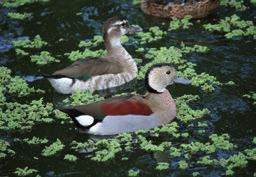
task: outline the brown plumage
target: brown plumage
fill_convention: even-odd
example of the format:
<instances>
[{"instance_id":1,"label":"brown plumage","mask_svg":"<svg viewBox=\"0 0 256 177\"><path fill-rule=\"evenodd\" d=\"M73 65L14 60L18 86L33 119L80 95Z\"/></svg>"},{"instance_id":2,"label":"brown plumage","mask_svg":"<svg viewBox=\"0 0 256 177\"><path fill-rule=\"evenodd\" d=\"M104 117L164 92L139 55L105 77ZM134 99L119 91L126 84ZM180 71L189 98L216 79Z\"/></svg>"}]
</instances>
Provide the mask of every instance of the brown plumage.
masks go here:
<instances>
[{"instance_id":1,"label":"brown plumage","mask_svg":"<svg viewBox=\"0 0 256 177\"><path fill-rule=\"evenodd\" d=\"M47 76L48 79L57 92L64 94L68 94L72 93L76 91L80 91L91 90L89 91L102 90L117 87L122 85L136 78L137 74L137 67L135 62L131 55L128 53L122 45L120 40L121 36L130 33L138 32L142 30L141 28L129 25L127 20L124 20L117 17L112 17L105 22L103 26L103 30L104 42L107 53L104 57L96 58L88 58L74 62L73 64L55 72L51 76Z\"/></svg>"},{"instance_id":2,"label":"brown plumage","mask_svg":"<svg viewBox=\"0 0 256 177\"><path fill-rule=\"evenodd\" d=\"M141 0L141 8L143 12L149 15L158 16L156 17L171 18L175 17L178 18L183 18L187 15L193 16L191 17L193 18L202 18L212 13L218 8L219 4L219 0L208 0L194 1L190 1L184 4L171 3L165 4L158 3L156 0Z\"/></svg>"}]
</instances>

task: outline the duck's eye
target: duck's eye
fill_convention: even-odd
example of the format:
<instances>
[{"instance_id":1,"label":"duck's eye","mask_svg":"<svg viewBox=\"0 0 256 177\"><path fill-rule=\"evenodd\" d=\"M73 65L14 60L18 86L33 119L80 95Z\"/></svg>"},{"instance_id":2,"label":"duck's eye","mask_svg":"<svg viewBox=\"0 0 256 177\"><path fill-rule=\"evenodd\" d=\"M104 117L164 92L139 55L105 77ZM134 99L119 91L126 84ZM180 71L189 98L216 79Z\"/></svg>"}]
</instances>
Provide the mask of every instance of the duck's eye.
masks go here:
<instances>
[{"instance_id":1,"label":"duck's eye","mask_svg":"<svg viewBox=\"0 0 256 177\"><path fill-rule=\"evenodd\" d=\"M171 72L172 71L168 71L165 73L169 75Z\"/></svg>"}]
</instances>

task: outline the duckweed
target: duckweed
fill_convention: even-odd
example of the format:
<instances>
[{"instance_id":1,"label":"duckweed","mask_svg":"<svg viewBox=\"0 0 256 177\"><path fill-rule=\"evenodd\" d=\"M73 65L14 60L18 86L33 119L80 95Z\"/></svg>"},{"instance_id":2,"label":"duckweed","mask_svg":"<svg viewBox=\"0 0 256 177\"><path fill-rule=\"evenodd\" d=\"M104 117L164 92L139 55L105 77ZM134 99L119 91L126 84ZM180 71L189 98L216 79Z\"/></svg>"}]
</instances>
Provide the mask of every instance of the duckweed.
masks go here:
<instances>
[{"instance_id":1,"label":"duckweed","mask_svg":"<svg viewBox=\"0 0 256 177\"><path fill-rule=\"evenodd\" d=\"M69 105L73 105L88 104L94 102L103 100L103 98L96 94L94 94L90 91L80 92L82 91L79 91L75 92L69 97L62 101L66 104Z\"/></svg>"},{"instance_id":2,"label":"duckweed","mask_svg":"<svg viewBox=\"0 0 256 177\"><path fill-rule=\"evenodd\" d=\"M73 162L77 161L78 158L74 155L70 154L66 154L64 158L64 160L71 161L69 162Z\"/></svg>"},{"instance_id":3,"label":"duckweed","mask_svg":"<svg viewBox=\"0 0 256 177\"><path fill-rule=\"evenodd\" d=\"M84 59L89 57L96 58L104 55L106 51L101 49L99 50L95 50L95 51L88 49L83 50L85 51L80 51L78 50L70 52L72 53L68 53L64 54L69 57L67 58L71 60L71 61L75 61L80 59Z\"/></svg>"},{"instance_id":4,"label":"duckweed","mask_svg":"<svg viewBox=\"0 0 256 177\"><path fill-rule=\"evenodd\" d=\"M183 19L173 18L172 19L170 22L169 27L169 31L173 31L179 29L189 29L193 24L189 21L193 18L190 16L185 16Z\"/></svg>"},{"instance_id":5,"label":"duckweed","mask_svg":"<svg viewBox=\"0 0 256 177\"><path fill-rule=\"evenodd\" d=\"M226 38L229 39L231 39L237 37L241 37L246 36L255 38L256 32L256 27L253 21L246 20L242 20L240 17L235 14L230 17L225 17L225 19L221 19L218 24L208 24L204 25L204 28L209 31L211 32L215 31L224 33Z\"/></svg>"},{"instance_id":6,"label":"duckweed","mask_svg":"<svg viewBox=\"0 0 256 177\"><path fill-rule=\"evenodd\" d=\"M180 162L179 160L178 166L179 164L179 168L183 170L188 168L188 164L185 160L181 160Z\"/></svg>"},{"instance_id":7,"label":"duckweed","mask_svg":"<svg viewBox=\"0 0 256 177\"><path fill-rule=\"evenodd\" d=\"M163 170L167 170L169 168L169 164L165 162L158 162L156 168L156 170L162 171Z\"/></svg>"},{"instance_id":8,"label":"duckweed","mask_svg":"<svg viewBox=\"0 0 256 177\"><path fill-rule=\"evenodd\" d=\"M140 170L138 169L130 169L128 172L128 176L131 177L135 177L139 175L140 174Z\"/></svg>"},{"instance_id":9,"label":"duckweed","mask_svg":"<svg viewBox=\"0 0 256 177\"><path fill-rule=\"evenodd\" d=\"M42 51L41 50L40 55L34 55L30 56L32 62L33 62L39 65L44 65L55 62L59 62L61 61L51 56L51 54L47 51Z\"/></svg>"},{"instance_id":10,"label":"duckweed","mask_svg":"<svg viewBox=\"0 0 256 177\"><path fill-rule=\"evenodd\" d=\"M256 105L256 92L250 92L247 94L243 95L243 97L247 98L252 101L253 105Z\"/></svg>"},{"instance_id":11,"label":"duckweed","mask_svg":"<svg viewBox=\"0 0 256 177\"><path fill-rule=\"evenodd\" d=\"M166 36L167 32L166 32L162 30L157 26L153 26L155 27L150 27L148 32L141 32L137 33L138 39L137 41L136 39L136 43L139 43L141 45L149 43L154 42L161 39L165 36Z\"/></svg>"},{"instance_id":12,"label":"duckweed","mask_svg":"<svg viewBox=\"0 0 256 177\"><path fill-rule=\"evenodd\" d=\"M11 155L11 156L15 154L15 150L14 152L11 148L10 150L10 144L6 141L0 139L0 160L3 160L5 158L9 155Z\"/></svg>"},{"instance_id":13,"label":"duckweed","mask_svg":"<svg viewBox=\"0 0 256 177\"><path fill-rule=\"evenodd\" d=\"M12 19L19 20L23 20L29 17L31 17L31 14L29 13L22 13L10 12L6 15Z\"/></svg>"},{"instance_id":14,"label":"duckweed","mask_svg":"<svg viewBox=\"0 0 256 177\"><path fill-rule=\"evenodd\" d=\"M89 48L96 47L100 44L103 43L103 37L99 35L95 35L92 40L81 41L78 46L81 48Z\"/></svg>"},{"instance_id":15,"label":"duckweed","mask_svg":"<svg viewBox=\"0 0 256 177\"><path fill-rule=\"evenodd\" d=\"M41 156L47 156L45 157L49 156L53 156L54 155L63 149L65 146L58 138L55 142L48 146L47 146L43 149L41 154L43 155Z\"/></svg>"},{"instance_id":16,"label":"duckweed","mask_svg":"<svg viewBox=\"0 0 256 177\"><path fill-rule=\"evenodd\" d=\"M234 9L242 11L246 10L246 6L244 5L244 1L242 0L220 0L220 5L222 6L236 8Z\"/></svg>"},{"instance_id":17,"label":"duckweed","mask_svg":"<svg viewBox=\"0 0 256 177\"><path fill-rule=\"evenodd\" d=\"M21 168L16 168L15 172L14 173L15 175L20 176L29 176L38 172L38 170L30 168L26 166L27 167Z\"/></svg>"},{"instance_id":18,"label":"duckweed","mask_svg":"<svg viewBox=\"0 0 256 177\"><path fill-rule=\"evenodd\" d=\"M48 140L46 138L32 137L31 139L27 138L23 139L23 141L31 145L44 144L48 143Z\"/></svg>"},{"instance_id":19,"label":"duckweed","mask_svg":"<svg viewBox=\"0 0 256 177\"><path fill-rule=\"evenodd\" d=\"M29 4L32 4L38 2L48 2L51 0L7 0L0 3L3 7L11 8L14 8L22 6Z\"/></svg>"},{"instance_id":20,"label":"duckweed","mask_svg":"<svg viewBox=\"0 0 256 177\"><path fill-rule=\"evenodd\" d=\"M48 44L45 40L44 42L41 37L39 36L41 35L37 35L33 38L35 39L27 39L17 40L13 41L13 46L16 48L31 49L39 49L47 45Z\"/></svg>"}]
</instances>

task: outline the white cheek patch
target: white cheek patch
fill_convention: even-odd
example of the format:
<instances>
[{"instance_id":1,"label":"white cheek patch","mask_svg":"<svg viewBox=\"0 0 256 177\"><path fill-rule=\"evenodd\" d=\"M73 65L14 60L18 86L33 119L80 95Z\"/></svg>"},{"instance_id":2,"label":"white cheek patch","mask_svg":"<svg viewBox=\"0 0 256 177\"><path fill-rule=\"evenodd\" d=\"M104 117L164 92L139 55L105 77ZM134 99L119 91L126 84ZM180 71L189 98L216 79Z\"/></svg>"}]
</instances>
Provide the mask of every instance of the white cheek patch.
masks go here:
<instances>
[{"instance_id":1,"label":"white cheek patch","mask_svg":"<svg viewBox=\"0 0 256 177\"><path fill-rule=\"evenodd\" d=\"M129 23L128 22L127 20L121 20L123 21L118 21L113 24L114 25L121 25L125 23Z\"/></svg>"},{"instance_id":2,"label":"white cheek patch","mask_svg":"<svg viewBox=\"0 0 256 177\"><path fill-rule=\"evenodd\" d=\"M116 27L112 27L108 29L107 32L108 34L111 33L112 30L116 29Z\"/></svg>"}]
</instances>

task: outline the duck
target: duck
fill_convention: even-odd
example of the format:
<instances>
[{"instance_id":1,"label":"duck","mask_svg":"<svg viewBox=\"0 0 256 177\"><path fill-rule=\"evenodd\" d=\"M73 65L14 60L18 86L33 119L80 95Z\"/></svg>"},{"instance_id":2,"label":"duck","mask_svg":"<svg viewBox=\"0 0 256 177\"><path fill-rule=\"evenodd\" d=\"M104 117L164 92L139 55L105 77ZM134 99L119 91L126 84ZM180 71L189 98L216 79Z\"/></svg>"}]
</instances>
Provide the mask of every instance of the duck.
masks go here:
<instances>
[{"instance_id":1,"label":"duck","mask_svg":"<svg viewBox=\"0 0 256 177\"><path fill-rule=\"evenodd\" d=\"M209 15L215 11L219 6L219 0L141 0L141 2L140 6L142 11L146 14L164 18L183 18L188 15L195 19L202 18L203 18Z\"/></svg>"},{"instance_id":2,"label":"duck","mask_svg":"<svg viewBox=\"0 0 256 177\"><path fill-rule=\"evenodd\" d=\"M67 114L73 121L76 126L83 132L95 135L113 135L128 132L133 132L142 129L150 129L170 122L176 117L176 104L170 93L166 87L174 83L190 84L192 80L177 77L175 68L169 64L164 63L154 65L150 68L145 75L145 87L147 91L144 95L129 95L112 97L98 102L61 109L61 111Z\"/></svg>"},{"instance_id":3,"label":"duck","mask_svg":"<svg viewBox=\"0 0 256 177\"><path fill-rule=\"evenodd\" d=\"M107 19L103 26L103 35L104 43L107 53L105 56L98 58L86 58L75 62L69 66L54 72L51 76L46 76L52 86L58 93L65 94L71 94L77 91L81 91L90 90L88 91L104 90L110 88L114 88L120 86L133 80L137 77L138 70L135 61L122 45L120 39L122 35L139 32L143 31L139 26L129 25L128 20L117 17L112 17Z\"/></svg>"}]
</instances>

